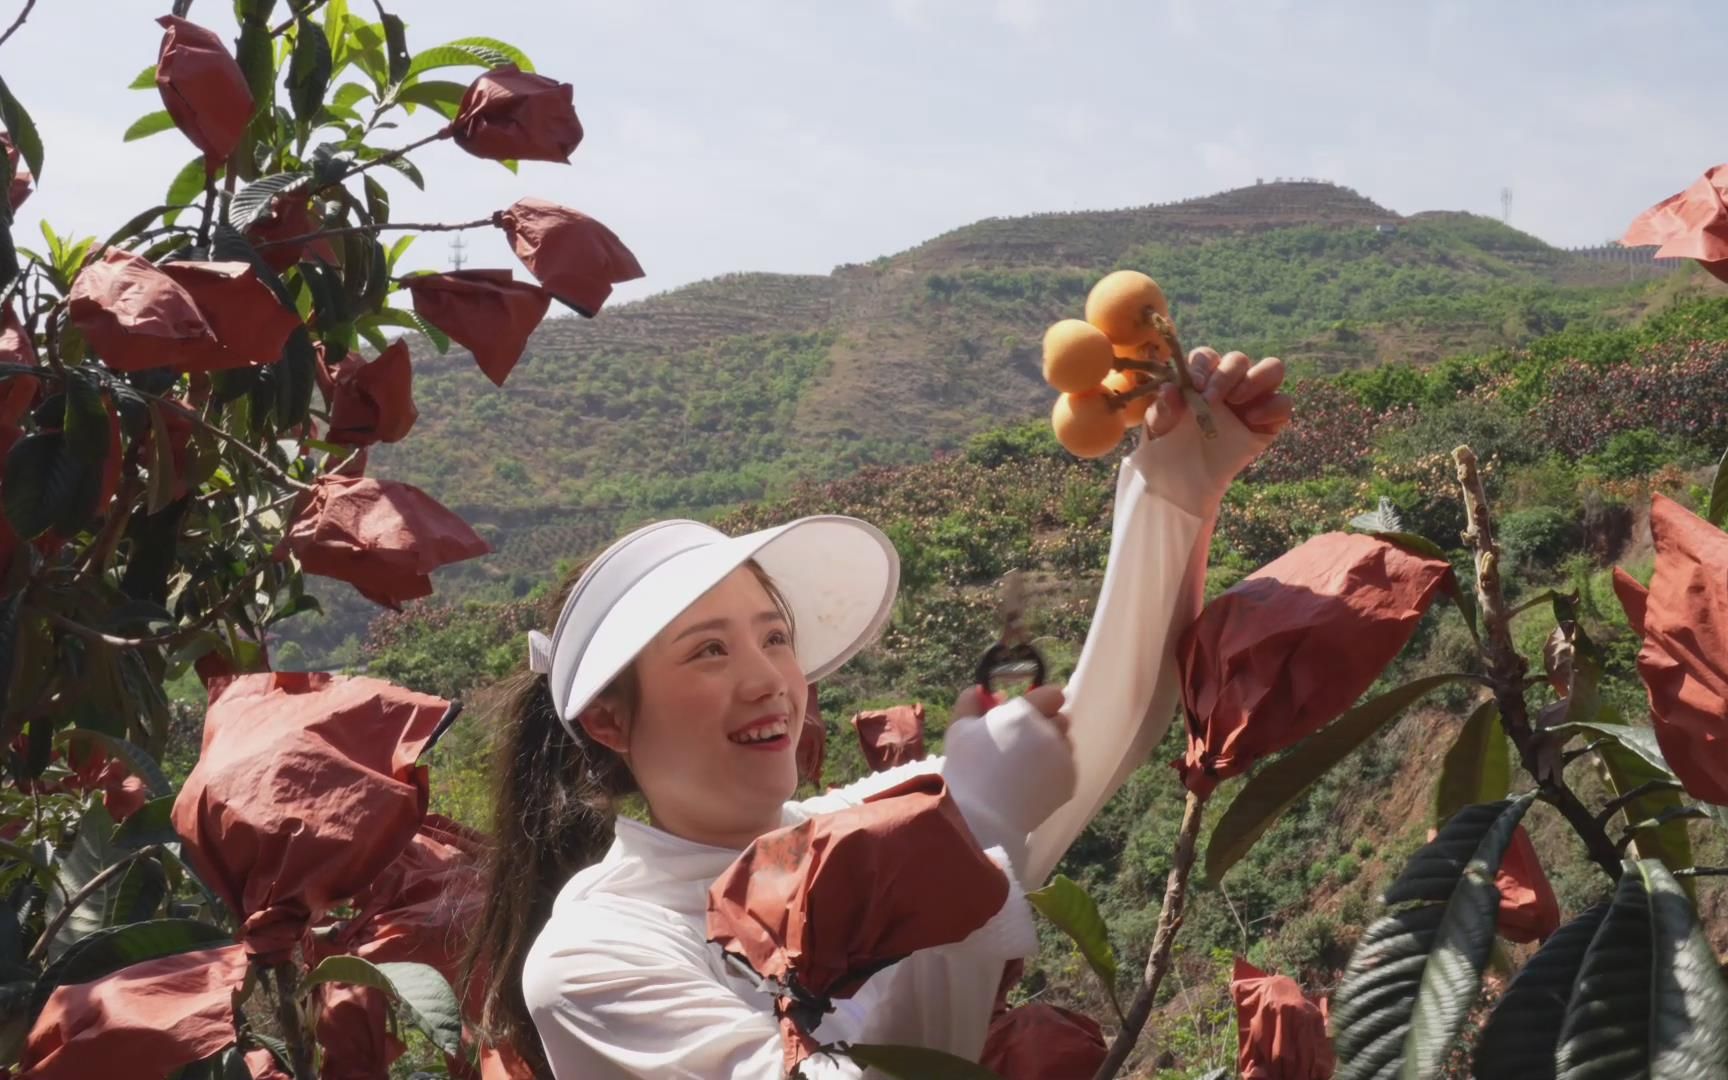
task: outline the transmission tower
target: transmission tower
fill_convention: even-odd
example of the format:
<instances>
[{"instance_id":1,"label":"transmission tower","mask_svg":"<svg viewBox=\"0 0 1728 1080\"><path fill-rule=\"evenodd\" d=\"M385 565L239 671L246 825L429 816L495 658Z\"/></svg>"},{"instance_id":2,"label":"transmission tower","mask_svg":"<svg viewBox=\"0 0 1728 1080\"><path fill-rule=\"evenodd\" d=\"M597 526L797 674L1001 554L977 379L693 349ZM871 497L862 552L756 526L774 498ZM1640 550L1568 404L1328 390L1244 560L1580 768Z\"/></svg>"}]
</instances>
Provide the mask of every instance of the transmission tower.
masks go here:
<instances>
[{"instance_id":1,"label":"transmission tower","mask_svg":"<svg viewBox=\"0 0 1728 1080\"><path fill-rule=\"evenodd\" d=\"M454 270L460 271L466 263L465 254L466 246L462 234L457 233L450 245L451 253L451 263Z\"/></svg>"},{"instance_id":2,"label":"transmission tower","mask_svg":"<svg viewBox=\"0 0 1728 1080\"><path fill-rule=\"evenodd\" d=\"M1513 198L1513 190L1509 187L1503 187L1500 194L1500 198L1502 205L1502 209L1503 223L1509 224L1510 211Z\"/></svg>"}]
</instances>

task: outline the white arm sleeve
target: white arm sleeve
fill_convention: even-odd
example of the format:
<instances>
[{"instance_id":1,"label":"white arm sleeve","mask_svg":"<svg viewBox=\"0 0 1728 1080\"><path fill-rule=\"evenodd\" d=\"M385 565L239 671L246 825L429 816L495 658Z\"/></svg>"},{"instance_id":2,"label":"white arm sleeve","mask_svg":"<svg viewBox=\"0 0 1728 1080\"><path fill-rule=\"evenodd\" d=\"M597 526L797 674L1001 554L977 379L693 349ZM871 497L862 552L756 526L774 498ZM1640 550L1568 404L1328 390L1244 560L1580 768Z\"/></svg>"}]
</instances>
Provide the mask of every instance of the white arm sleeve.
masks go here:
<instances>
[{"instance_id":1,"label":"white arm sleeve","mask_svg":"<svg viewBox=\"0 0 1728 1080\"><path fill-rule=\"evenodd\" d=\"M1118 475L1111 549L1096 611L1066 695L1077 777L1075 795L1033 830L1028 843L1024 882L1043 883L1079 834L1166 735L1179 695L1173 650L1180 635L1200 611L1209 544L1224 486L1196 464L1205 452L1194 445L1199 435L1191 421L1164 438L1144 442L1123 464ZM1246 434L1228 409L1217 409L1221 442L1239 442Z\"/></svg>"}]
</instances>

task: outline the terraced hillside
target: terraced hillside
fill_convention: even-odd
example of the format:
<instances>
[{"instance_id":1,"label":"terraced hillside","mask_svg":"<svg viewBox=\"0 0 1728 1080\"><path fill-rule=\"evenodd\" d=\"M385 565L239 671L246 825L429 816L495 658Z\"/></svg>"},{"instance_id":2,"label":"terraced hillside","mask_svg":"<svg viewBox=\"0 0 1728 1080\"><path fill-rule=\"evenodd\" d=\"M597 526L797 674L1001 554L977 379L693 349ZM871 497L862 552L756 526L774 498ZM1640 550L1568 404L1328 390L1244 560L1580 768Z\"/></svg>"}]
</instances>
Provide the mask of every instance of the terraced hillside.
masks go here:
<instances>
[{"instance_id":1,"label":"terraced hillside","mask_svg":"<svg viewBox=\"0 0 1728 1080\"><path fill-rule=\"evenodd\" d=\"M494 388L459 349L442 356L417 342L417 430L399 447L378 447L373 472L418 484L476 524L499 551L442 576L445 593L516 591L636 515L701 513L788 490L795 479L843 476L864 465L907 463L959 448L973 433L1045 414L1051 397L1039 376L1039 339L1049 321L1078 312L1092 280L1116 265L1142 268L1166 284L1184 339L1283 355L1301 370L1316 372L1511 347L1543 333L1637 314L1660 276L1567 254L1490 219L1455 213L1396 214L1343 187L1308 182L1267 184L1162 206L981 221L865 265L843 265L827 276L733 274L606 310L597 319L549 318L504 388ZM362 629L369 607L326 588L327 620L298 632L321 650Z\"/></svg>"}]
</instances>

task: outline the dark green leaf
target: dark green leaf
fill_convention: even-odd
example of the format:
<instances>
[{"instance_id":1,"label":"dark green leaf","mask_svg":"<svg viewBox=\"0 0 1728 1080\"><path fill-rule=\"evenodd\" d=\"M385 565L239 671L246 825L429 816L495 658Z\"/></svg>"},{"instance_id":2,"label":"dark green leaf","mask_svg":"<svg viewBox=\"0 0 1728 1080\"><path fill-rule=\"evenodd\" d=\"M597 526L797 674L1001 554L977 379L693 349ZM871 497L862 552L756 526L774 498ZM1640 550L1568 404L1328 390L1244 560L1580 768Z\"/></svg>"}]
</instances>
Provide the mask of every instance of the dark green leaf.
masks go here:
<instances>
[{"instance_id":1,"label":"dark green leaf","mask_svg":"<svg viewBox=\"0 0 1728 1080\"><path fill-rule=\"evenodd\" d=\"M303 122L310 121L319 110L333 74L333 59L329 42L322 28L315 23L303 18L296 24L296 39L290 61L286 84L295 116Z\"/></svg>"},{"instance_id":2,"label":"dark green leaf","mask_svg":"<svg viewBox=\"0 0 1728 1080\"><path fill-rule=\"evenodd\" d=\"M451 340L445 333L415 312L409 314L421 332L430 340L441 355L446 354L451 346Z\"/></svg>"},{"instance_id":3,"label":"dark green leaf","mask_svg":"<svg viewBox=\"0 0 1728 1080\"><path fill-rule=\"evenodd\" d=\"M149 800L116 828L112 841L114 848L124 851L132 851L153 844L179 844L181 839L172 824L171 814L176 795L168 794Z\"/></svg>"},{"instance_id":4,"label":"dark green leaf","mask_svg":"<svg viewBox=\"0 0 1728 1080\"><path fill-rule=\"evenodd\" d=\"M159 910L168 893L166 874L161 863L154 858L142 857L135 860L122 872L118 884L109 894L102 916L105 925L125 925L149 920Z\"/></svg>"},{"instance_id":5,"label":"dark green leaf","mask_svg":"<svg viewBox=\"0 0 1728 1080\"><path fill-rule=\"evenodd\" d=\"M1338 1080L1393 1076L1436 1077L1476 999L1482 971L1494 943L1499 897L1494 875L1534 794L1521 797L1462 809L1442 828L1435 840L1419 849L1383 897L1387 905L1418 904L1383 917L1368 927L1331 1001L1331 1023L1339 1059Z\"/></svg>"},{"instance_id":6,"label":"dark green leaf","mask_svg":"<svg viewBox=\"0 0 1728 1080\"><path fill-rule=\"evenodd\" d=\"M231 935L216 926L190 919L164 918L98 930L70 947L44 971L37 984L35 998L37 1011L56 986L91 981L142 961L234 943Z\"/></svg>"},{"instance_id":7,"label":"dark green leaf","mask_svg":"<svg viewBox=\"0 0 1728 1080\"><path fill-rule=\"evenodd\" d=\"M262 216L269 212L272 200L278 195L291 191L310 180L309 173L295 171L279 173L264 177L249 185L235 196L229 208L229 223L237 232L244 233Z\"/></svg>"},{"instance_id":8,"label":"dark green leaf","mask_svg":"<svg viewBox=\"0 0 1728 1080\"><path fill-rule=\"evenodd\" d=\"M1728 450L1725 451L1718 464L1711 487L1705 517L1707 521L1718 527L1728 527Z\"/></svg>"},{"instance_id":9,"label":"dark green leaf","mask_svg":"<svg viewBox=\"0 0 1728 1080\"><path fill-rule=\"evenodd\" d=\"M1218 822L1207 841L1205 870L1208 881L1217 883L1225 872L1249 851L1262 834L1322 776L1370 738L1408 706L1439 687L1465 678L1457 674L1444 674L1419 679L1364 702L1250 777Z\"/></svg>"},{"instance_id":10,"label":"dark green leaf","mask_svg":"<svg viewBox=\"0 0 1728 1080\"><path fill-rule=\"evenodd\" d=\"M524 71L533 70L521 64L525 58L519 52L502 43L480 38L469 38L425 50L414 57L405 77L411 77L434 69L450 67L477 66L492 69L514 63Z\"/></svg>"},{"instance_id":11,"label":"dark green leaf","mask_svg":"<svg viewBox=\"0 0 1728 1080\"><path fill-rule=\"evenodd\" d=\"M173 501L175 473L170 435L160 406L152 401L149 405L151 430L146 507L149 515L159 514Z\"/></svg>"},{"instance_id":12,"label":"dark green leaf","mask_svg":"<svg viewBox=\"0 0 1728 1080\"><path fill-rule=\"evenodd\" d=\"M177 548L181 521L190 499L183 498L169 504L159 513L134 514L128 523L126 536L133 542L120 583L120 590L129 597L165 605L168 594L168 577L178 560Z\"/></svg>"},{"instance_id":13,"label":"dark green leaf","mask_svg":"<svg viewBox=\"0 0 1728 1080\"><path fill-rule=\"evenodd\" d=\"M37 183L41 182L43 162L43 146L33 121L29 114L11 93L4 80L0 78L0 123L4 125L20 155L27 164Z\"/></svg>"},{"instance_id":14,"label":"dark green leaf","mask_svg":"<svg viewBox=\"0 0 1728 1080\"><path fill-rule=\"evenodd\" d=\"M388 223L390 216L390 199L388 191L372 175L368 174L363 177L368 213L374 222L381 224Z\"/></svg>"},{"instance_id":15,"label":"dark green leaf","mask_svg":"<svg viewBox=\"0 0 1728 1080\"><path fill-rule=\"evenodd\" d=\"M461 1020L455 994L442 974L426 964L404 962L373 964L356 956L339 955L326 958L302 982L302 991L323 982L337 982L386 990L408 1008L417 1026L440 1048L451 1054L457 1053L461 1034Z\"/></svg>"},{"instance_id":16,"label":"dark green leaf","mask_svg":"<svg viewBox=\"0 0 1728 1080\"><path fill-rule=\"evenodd\" d=\"M1027 894L1027 898L1039 912L1070 937L1088 964L1101 981L1119 1016L1121 1011L1116 992L1117 960L1110 941L1106 925L1093 898L1079 885L1064 875L1058 874L1043 888Z\"/></svg>"},{"instance_id":17,"label":"dark green leaf","mask_svg":"<svg viewBox=\"0 0 1728 1080\"><path fill-rule=\"evenodd\" d=\"M1477 708L1463 726L1443 759L1440 779L1436 788L1433 822L1436 828L1465 806L1499 800L1507 795L1511 780L1511 768L1507 742L1498 724L1498 709L1494 699L1488 699Z\"/></svg>"},{"instance_id":18,"label":"dark green leaf","mask_svg":"<svg viewBox=\"0 0 1728 1080\"><path fill-rule=\"evenodd\" d=\"M1372 533L1395 533L1404 531L1403 521L1391 499L1381 496L1376 510L1358 515L1349 522L1351 526L1361 531Z\"/></svg>"},{"instance_id":19,"label":"dark green leaf","mask_svg":"<svg viewBox=\"0 0 1728 1080\"><path fill-rule=\"evenodd\" d=\"M416 1026L437 1046L449 1055L458 1054L462 1030L462 1021L456 996L448 981L437 969L423 963L389 962L376 965L389 981L397 998L408 1008Z\"/></svg>"},{"instance_id":20,"label":"dark green leaf","mask_svg":"<svg viewBox=\"0 0 1728 1080\"><path fill-rule=\"evenodd\" d=\"M381 22L384 30L388 60L389 79L393 84L402 82L407 76L412 60L407 48L404 24L398 16L381 13Z\"/></svg>"},{"instance_id":21,"label":"dark green leaf","mask_svg":"<svg viewBox=\"0 0 1728 1080\"><path fill-rule=\"evenodd\" d=\"M419 189L424 191L425 185L424 178L416 166L406 158L400 157L390 159L385 163L386 167L390 168L400 173L410 180Z\"/></svg>"},{"instance_id":22,"label":"dark green leaf","mask_svg":"<svg viewBox=\"0 0 1728 1080\"><path fill-rule=\"evenodd\" d=\"M166 205L174 207L189 207L196 203L200 194L204 191L206 179L204 156L199 156L186 164L171 182L163 200ZM183 209L171 209L162 214L163 224L172 225L176 223Z\"/></svg>"},{"instance_id":23,"label":"dark green leaf","mask_svg":"<svg viewBox=\"0 0 1728 1080\"><path fill-rule=\"evenodd\" d=\"M1486 1025L1476 1051L1474 1076L1479 1080L1555 1080L1557 1046L1567 1004L1587 950L1608 911L1608 905L1601 902L1555 932L1511 982Z\"/></svg>"},{"instance_id":24,"label":"dark green leaf","mask_svg":"<svg viewBox=\"0 0 1728 1080\"><path fill-rule=\"evenodd\" d=\"M6 516L19 538L27 540L39 537L60 521L67 507L75 504L84 485L85 468L66 451L64 437L57 431L26 436L13 446L6 459L6 483L0 494Z\"/></svg>"},{"instance_id":25,"label":"dark green leaf","mask_svg":"<svg viewBox=\"0 0 1728 1080\"><path fill-rule=\"evenodd\" d=\"M18 921L16 911L5 902L0 902L0 969L15 967L22 965L30 943L24 941L24 932Z\"/></svg>"},{"instance_id":26,"label":"dark green leaf","mask_svg":"<svg viewBox=\"0 0 1728 1080\"><path fill-rule=\"evenodd\" d=\"M133 90L153 90L157 89L156 77L157 73L157 66L153 64L146 67L126 88Z\"/></svg>"},{"instance_id":27,"label":"dark green leaf","mask_svg":"<svg viewBox=\"0 0 1728 1080\"><path fill-rule=\"evenodd\" d=\"M75 838L69 847L56 853L55 870L69 894L75 894L112 863L120 853L112 847L113 821L102 803L96 802L89 807L79 821ZM64 921L49 947L48 957L55 959L80 940L105 927L104 914L120 884L117 880L110 880L81 903ZM66 905L63 898L50 896L47 907L48 917L53 918Z\"/></svg>"},{"instance_id":28,"label":"dark green leaf","mask_svg":"<svg viewBox=\"0 0 1728 1080\"><path fill-rule=\"evenodd\" d=\"M426 80L401 88L395 95L398 102L424 106L432 108L447 119L455 119L468 88L464 84L441 80Z\"/></svg>"},{"instance_id":29,"label":"dark green leaf","mask_svg":"<svg viewBox=\"0 0 1728 1080\"><path fill-rule=\"evenodd\" d=\"M1661 762L1660 749L1651 732L1627 727L1624 733L1634 744L1642 738L1646 744L1637 750L1626 741L1612 737L1596 751L1607 776L1610 793L1618 797L1653 782L1665 785L1679 783L1665 764L1653 764L1645 753L1652 753ZM1694 865L1691 841L1685 820L1664 819L1663 824L1640 830L1632 842L1637 857L1658 859L1673 872ZM1649 791L1627 804L1623 812L1628 828L1659 819L1683 805L1682 794L1677 788L1664 786ZM1689 896L1696 896L1696 883L1690 877L1680 883ZM1601 720L1617 718L1617 713L1605 708ZM1608 729L1614 725L1602 724L1599 729Z\"/></svg>"},{"instance_id":30,"label":"dark green leaf","mask_svg":"<svg viewBox=\"0 0 1728 1080\"><path fill-rule=\"evenodd\" d=\"M896 1080L1001 1080L997 1073L978 1063L937 1050L916 1046L869 1044L846 1044L841 1051L860 1065L877 1070Z\"/></svg>"},{"instance_id":31,"label":"dark green leaf","mask_svg":"<svg viewBox=\"0 0 1728 1080\"><path fill-rule=\"evenodd\" d=\"M327 333L348 322L351 316L346 300L344 284L341 273L334 268L319 263L303 262L297 267L313 298L313 307L319 327Z\"/></svg>"},{"instance_id":32,"label":"dark green leaf","mask_svg":"<svg viewBox=\"0 0 1728 1080\"><path fill-rule=\"evenodd\" d=\"M301 423L308 415L316 382L317 355L311 337L304 326L298 326L289 336L282 357L273 368L275 396L275 416L278 427L285 430Z\"/></svg>"},{"instance_id":33,"label":"dark green leaf","mask_svg":"<svg viewBox=\"0 0 1728 1080\"><path fill-rule=\"evenodd\" d=\"M173 128L174 124L171 116L165 109L144 115L132 124L123 135L123 142L135 141Z\"/></svg>"},{"instance_id":34,"label":"dark green leaf","mask_svg":"<svg viewBox=\"0 0 1728 1080\"><path fill-rule=\"evenodd\" d=\"M1658 863L1649 860L1626 864L1609 910L1583 958L1560 1031L1556 1073L1560 1080L1617 1080L1622 1077L1674 1080L1728 1075L1728 988L1691 905L1671 875Z\"/></svg>"}]
</instances>

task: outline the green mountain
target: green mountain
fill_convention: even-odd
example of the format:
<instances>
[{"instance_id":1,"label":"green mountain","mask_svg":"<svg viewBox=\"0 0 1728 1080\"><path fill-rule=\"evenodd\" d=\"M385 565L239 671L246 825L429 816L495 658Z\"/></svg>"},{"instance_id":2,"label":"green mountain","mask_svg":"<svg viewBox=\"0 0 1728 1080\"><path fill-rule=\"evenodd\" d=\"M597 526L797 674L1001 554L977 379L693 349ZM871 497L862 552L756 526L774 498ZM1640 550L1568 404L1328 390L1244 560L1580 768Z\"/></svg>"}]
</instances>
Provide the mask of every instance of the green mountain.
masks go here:
<instances>
[{"instance_id":1,"label":"green mountain","mask_svg":"<svg viewBox=\"0 0 1728 1080\"><path fill-rule=\"evenodd\" d=\"M580 555L635 516L673 512L697 514L788 490L797 479L839 477L871 464L911 463L960 447L977 432L1046 415L1053 396L1040 377L1040 339L1049 322L1079 313L1091 282L1118 265L1145 269L1166 287L1183 340L1282 355L1299 371L1315 373L1514 346L1559 328L1606 325L1648 304L1656 274L1567 254L1493 220L1459 213L1395 214L1347 189L1324 183L1275 183L1161 206L980 221L867 265L843 265L827 276L731 275L608 309L594 320L549 318L503 389L491 386L461 349L442 355L418 340L415 394L421 417L407 441L374 451L372 473L417 484L476 524L498 551L439 575L446 595L519 593L561 559ZM336 587L318 587L328 613L291 633L317 659L361 631L373 608Z\"/></svg>"}]
</instances>

